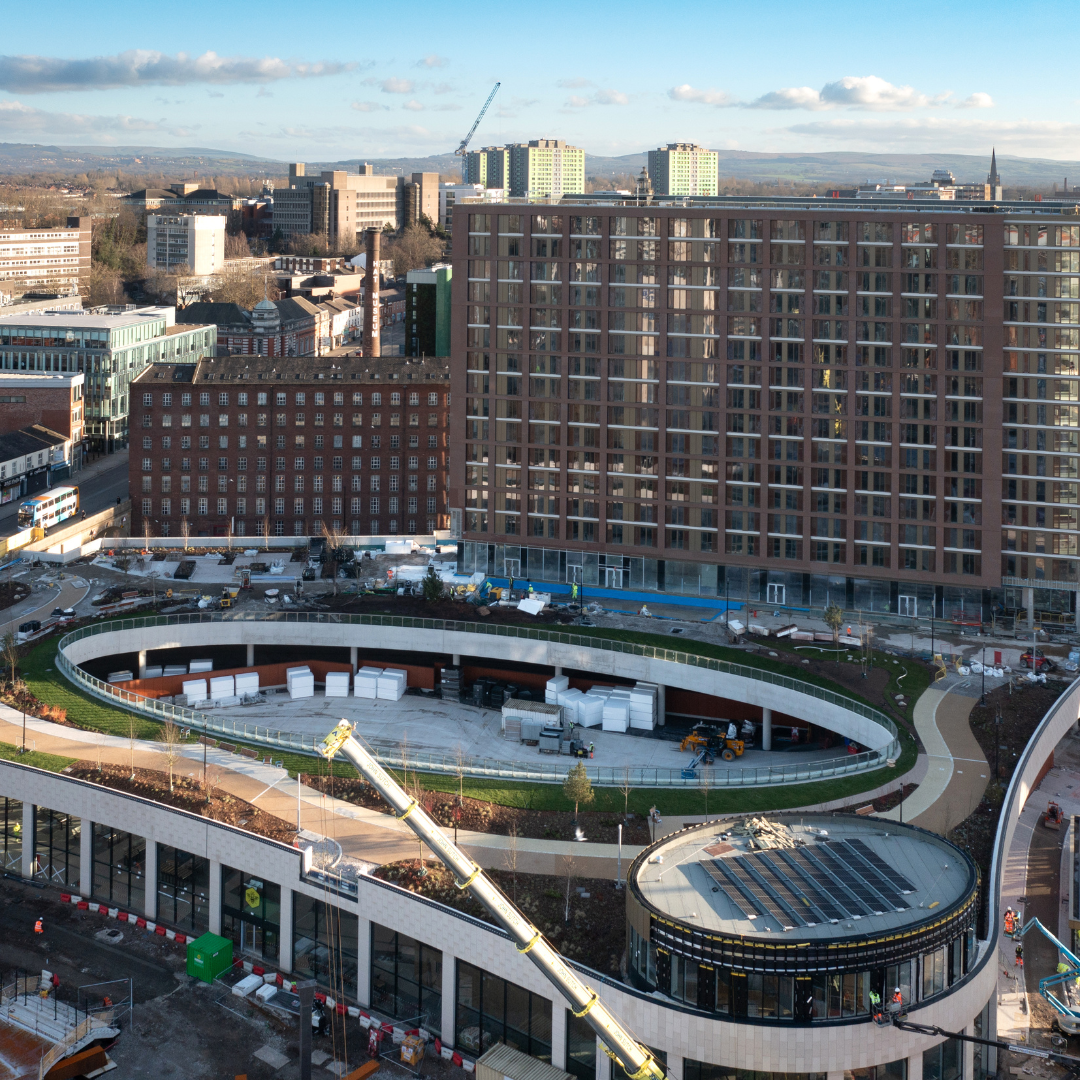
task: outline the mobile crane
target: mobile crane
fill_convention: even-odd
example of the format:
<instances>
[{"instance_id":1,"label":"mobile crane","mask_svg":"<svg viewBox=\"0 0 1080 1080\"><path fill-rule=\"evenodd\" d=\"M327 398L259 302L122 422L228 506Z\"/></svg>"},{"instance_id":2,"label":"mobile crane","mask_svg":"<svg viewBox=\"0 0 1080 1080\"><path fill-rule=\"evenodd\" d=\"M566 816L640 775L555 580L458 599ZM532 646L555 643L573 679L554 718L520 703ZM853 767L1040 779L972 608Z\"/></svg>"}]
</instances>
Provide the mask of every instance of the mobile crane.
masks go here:
<instances>
[{"instance_id":1,"label":"mobile crane","mask_svg":"<svg viewBox=\"0 0 1080 1080\"><path fill-rule=\"evenodd\" d=\"M540 932L485 874L481 868L445 836L437 824L355 738L352 725L343 719L316 750L329 762L341 751L362 777L374 787L394 811L455 875L458 889L467 889L482 903L516 944L518 951L528 956L569 1003L575 1016L584 1018L603 1042L605 1052L624 1069L631 1080L665 1080L665 1072L658 1060L610 1012L593 989L581 980Z\"/></svg>"}]
</instances>

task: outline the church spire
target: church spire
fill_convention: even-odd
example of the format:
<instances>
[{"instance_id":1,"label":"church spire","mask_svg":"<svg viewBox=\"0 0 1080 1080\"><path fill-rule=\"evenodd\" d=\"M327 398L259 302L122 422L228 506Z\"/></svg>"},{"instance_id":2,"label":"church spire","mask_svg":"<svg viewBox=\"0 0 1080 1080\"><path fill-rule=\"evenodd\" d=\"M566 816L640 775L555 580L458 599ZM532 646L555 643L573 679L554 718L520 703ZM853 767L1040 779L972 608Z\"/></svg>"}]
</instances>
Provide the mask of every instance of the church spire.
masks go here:
<instances>
[{"instance_id":1,"label":"church spire","mask_svg":"<svg viewBox=\"0 0 1080 1080\"><path fill-rule=\"evenodd\" d=\"M992 151L992 157L990 171L987 181L988 184L994 187L1000 186L1000 179L998 175L996 163L996 147Z\"/></svg>"}]
</instances>

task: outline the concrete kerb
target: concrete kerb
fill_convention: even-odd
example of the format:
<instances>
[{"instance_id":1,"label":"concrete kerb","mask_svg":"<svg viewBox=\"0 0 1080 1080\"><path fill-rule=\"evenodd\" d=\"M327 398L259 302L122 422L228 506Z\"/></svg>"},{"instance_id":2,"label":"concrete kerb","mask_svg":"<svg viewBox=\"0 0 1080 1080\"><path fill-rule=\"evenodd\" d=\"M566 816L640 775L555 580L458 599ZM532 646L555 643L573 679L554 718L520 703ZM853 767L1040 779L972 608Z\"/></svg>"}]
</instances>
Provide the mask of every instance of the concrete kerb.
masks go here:
<instances>
[{"instance_id":1,"label":"concrete kerb","mask_svg":"<svg viewBox=\"0 0 1080 1080\"><path fill-rule=\"evenodd\" d=\"M204 618L166 617L127 620L84 628L61 640L58 665L68 678L109 702L162 718L169 713L181 724L295 752L312 752L300 737L259 729L251 732L200 713L151 701L92 679L77 667L90 658L145 649L148 635L160 630L159 648L204 645L211 626L219 644L263 644L296 646L296 623L303 621L311 646L356 645L440 654L479 656L559 668L564 667L682 687L715 696L731 698L797 715L813 715L816 721L873 750L839 759L835 765L803 768L786 766L755 770L746 780L728 772L726 786L769 786L826 779L877 768L900 753L894 723L883 714L863 704L793 678L691 655L598 639L586 641L568 634L542 634L527 628L520 633L485 634L466 629L467 625L424 620L340 616L332 618ZM474 762L469 775L558 782L563 778L546 772L533 777L505 767L479 769ZM635 777L636 786L698 786L696 781L673 777L658 781L659 770L641 770L654 775ZM418 760L409 763L429 771L456 771L456 763ZM599 768L593 782L604 783Z\"/></svg>"}]
</instances>

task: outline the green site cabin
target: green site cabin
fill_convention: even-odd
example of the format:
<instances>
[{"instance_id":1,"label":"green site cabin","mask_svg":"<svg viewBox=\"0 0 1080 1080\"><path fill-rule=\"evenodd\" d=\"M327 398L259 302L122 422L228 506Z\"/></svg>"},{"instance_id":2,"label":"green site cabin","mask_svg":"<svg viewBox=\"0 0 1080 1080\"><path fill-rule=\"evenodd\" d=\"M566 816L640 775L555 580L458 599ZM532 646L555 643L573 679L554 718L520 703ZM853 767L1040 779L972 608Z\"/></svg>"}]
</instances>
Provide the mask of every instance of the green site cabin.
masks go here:
<instances>
[{"instance_id":1,"label":"green site cabin","mask_svg":"<svg viewBox=\"0 0 1080 1080\"><path fill-rule=\"evenodd\" d=\"M187 959L187 975L211 984L218 976L233 966L233 942L218 935L208 932L188 944Z\"/></svg>"}]
</instances>

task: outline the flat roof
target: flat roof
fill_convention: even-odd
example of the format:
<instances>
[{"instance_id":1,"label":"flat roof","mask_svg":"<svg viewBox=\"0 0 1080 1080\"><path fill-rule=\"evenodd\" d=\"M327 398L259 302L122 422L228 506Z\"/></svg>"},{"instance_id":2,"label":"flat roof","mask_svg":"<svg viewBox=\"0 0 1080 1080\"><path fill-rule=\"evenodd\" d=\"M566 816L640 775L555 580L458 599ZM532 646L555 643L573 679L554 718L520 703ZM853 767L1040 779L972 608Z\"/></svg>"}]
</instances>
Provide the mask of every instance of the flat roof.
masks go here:
<instances>
[{"instance_id":1,"label":"flat roof","mask_svg":"<svg viewBox=\"0 0 1080 1080\"><path fill-rule=\"evenodd\" d=\"M727 818L677 834L648 849L637 870L634 882L651 908L688 928L785 942L827 940L907 928L941 915L974 890L977 879L973 862L956 847L930 833L897 823L837 814L796 814L743 818ZM752 823L764 820L776 827L754 836Z\"/></svg>"},{"instance_id":2,"label":"flat roof","mask_svg":"<svg viewBox=\"0 0 1080 1080\"><path fill-rule=\"evenodd\" d=\"M65 373L51 372L22 372L0 371L0 386L9 388L30 387L39 389L47 387L51 383L74 385L85 381L85 375L81 372L69 372Z\"/></svg>"},{"instance_id":3,"label":"flat roof","mask_svg":"<svg viewBox=\"0 0 1080 1080\"><path fill-rule=\"evenodd\" d=\"M106 330L121 329L144 323L149 319L165 320L168 316L160 309L137 311L121 314L94 314L89 312L73 311L43 312L18 316L4 317L0 308L0 326L5 327L15 326L28 327L65 327Z\"/></svg>"}]
</instances>

